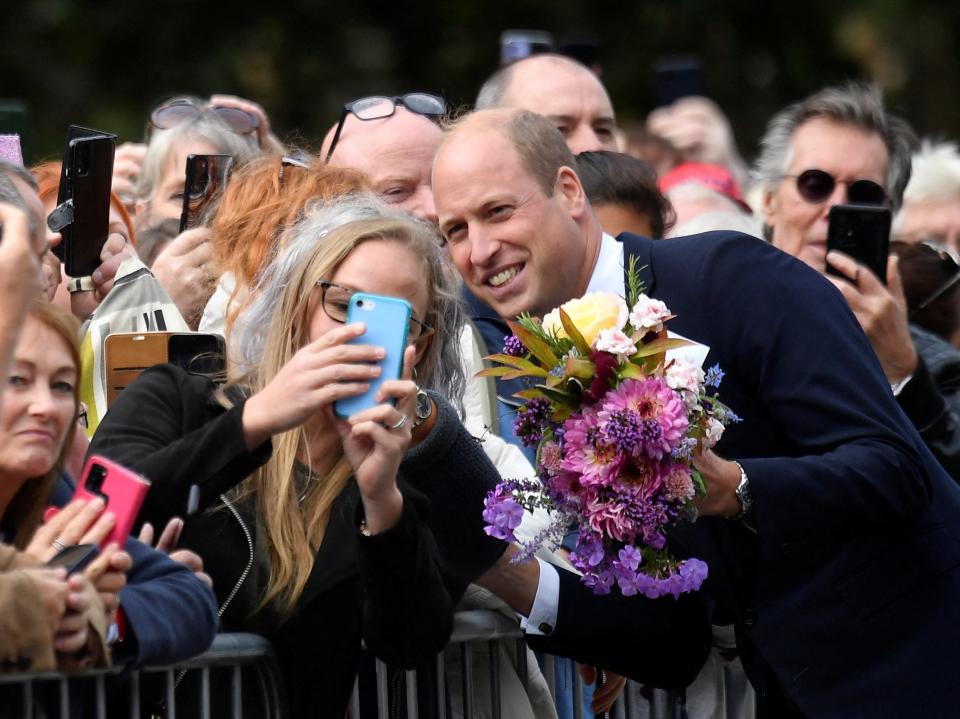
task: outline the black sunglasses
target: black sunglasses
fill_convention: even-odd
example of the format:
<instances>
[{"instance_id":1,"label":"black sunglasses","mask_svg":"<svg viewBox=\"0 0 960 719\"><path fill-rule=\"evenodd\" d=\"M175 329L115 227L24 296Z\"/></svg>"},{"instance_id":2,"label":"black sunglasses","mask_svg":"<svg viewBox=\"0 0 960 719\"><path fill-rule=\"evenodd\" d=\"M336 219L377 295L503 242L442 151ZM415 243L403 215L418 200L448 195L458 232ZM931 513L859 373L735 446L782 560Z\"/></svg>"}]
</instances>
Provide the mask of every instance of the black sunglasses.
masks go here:
<instances>
[{"instance_id":1,"label":"black sunglasses","mask_svg":"<svg viewBox=\"0 0 960 719\"><path fill-rule=\"evenodd\" d=\"M786 175L782 176L795 178L797 191L805 201L816 204L824 201L830 197L834 191L838 181L828 172L817 169L808 169L796 175ZM886 204L887 196L883 187L874 181L862 179L848 183L847 193L849 203L854 204L881 205Z\"/></svg>"},{"instance_id":2,"label":"black sunglasses","mask_svg":"<svg viewBox=\"0 0 960 719\"><path fill-rule=\"evenodd\" d=\"M446 113L446 104L442 98L426 93L409 93L404 95L391 97L381 96L372 96L359 99L345 104L341 113L336 130L325 158L325 163L329 161L341 135L344 123L348 114L352 114L360 120L372 120L390 117L394 114L398 105L402 105L411 112L432 118L440 117Z\"/></svg>"},{"instance_id":3,"label":"black sunglasses","mask_svg":"<svg viewBox=\"0 0 960 719\"><path fill-rule=\"evenodd\" d=\"M951 274L950 277L913 308L909 315L910 319L914 318L917 314L942 297L960 282L960 263L952 251L941 245L928 241L920 241L919 245L927 248L938 256Z\"/></svg>"},{"instance_id":4,"label":"black sunglasses","mask_svg":"<svg viewBox=\"0 0 960 719\"><path fill-rule=\"evenodd\" d=\"M321 304L325 313L334 321L342 323L346 322L350 299L356 291L328 281L319 280L315 283L321 288ZM435 330L425 323L411 317L409 322L407 341L412 344L433 334Z\"/></svg>"}]
</instances>

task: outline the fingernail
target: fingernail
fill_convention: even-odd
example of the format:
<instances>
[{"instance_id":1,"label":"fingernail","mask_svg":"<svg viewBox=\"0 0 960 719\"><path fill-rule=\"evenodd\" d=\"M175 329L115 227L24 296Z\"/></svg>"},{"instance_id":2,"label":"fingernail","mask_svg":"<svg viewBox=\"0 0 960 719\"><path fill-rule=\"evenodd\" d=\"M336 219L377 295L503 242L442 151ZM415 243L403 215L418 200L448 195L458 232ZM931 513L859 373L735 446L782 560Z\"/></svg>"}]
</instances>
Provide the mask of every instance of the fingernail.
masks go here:
<instances>
[{"instance_id":1,"label":"fingernail","mask_svg":"<svg viewBox=\"0 0 960 719\"><path fill-rule=\"evenodd\" d=\"M98 269L92 273L91 277L95 285L96 284L100 284L102 280L102 272Z\"/></svg>"},{"instance_id":2,"label":"fingernail","mask_svg":"<svg viewBox=\"0 0 960 719\"><path fill-rule=\"evenodd\" d=\"M100 497L96 497L91 503L91 506L97 510L102 510L106 506L104 499Z\"/></svg>"}]
</instances>

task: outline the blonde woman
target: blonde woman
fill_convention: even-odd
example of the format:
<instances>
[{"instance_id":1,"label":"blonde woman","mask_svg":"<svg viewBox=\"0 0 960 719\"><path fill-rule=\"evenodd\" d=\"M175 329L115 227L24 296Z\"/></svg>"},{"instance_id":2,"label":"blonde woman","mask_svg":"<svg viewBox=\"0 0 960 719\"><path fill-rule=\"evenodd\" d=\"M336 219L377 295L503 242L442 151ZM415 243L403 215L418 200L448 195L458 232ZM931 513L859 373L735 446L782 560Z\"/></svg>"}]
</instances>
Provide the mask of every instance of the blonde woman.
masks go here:
<instances>
[{"instance_id":1,"label":"blonde woman","mask_svg":"<svg viewBox=\"0 0 960 719\"><path fill-rule=\"evenodd\" d=\"M186 522L183 542L203 555L221 600L225 628L262 632L272 640L281 661L293 715L343 717L356 672L362 640L373 654L396 666L412 666L432 659L448 640L453 605L468 583L494 565L507 545L482 533L482 499L498 475L442 396L461 397L463 379L457 354L460 313L453 278L432 227L389 211L372 198L358 197L310 214L292 234L289 245L264 273L236 343L242 359L222 391L209 379L165 366L148 371L121 395L95 437L92 450L123 462L155 479L143 518L157 525L184 509L196 484L201 512ZM346 343L363 335L363 325L344 324L346 303L356 290L406 299L413 308L402 379L383 383L379 405L341 422L331 411L336 399L361 394L378 372L379 347ZM412 378L415 370L419 383L438 392L420 393Z\"/></svg>"}]
</instances>

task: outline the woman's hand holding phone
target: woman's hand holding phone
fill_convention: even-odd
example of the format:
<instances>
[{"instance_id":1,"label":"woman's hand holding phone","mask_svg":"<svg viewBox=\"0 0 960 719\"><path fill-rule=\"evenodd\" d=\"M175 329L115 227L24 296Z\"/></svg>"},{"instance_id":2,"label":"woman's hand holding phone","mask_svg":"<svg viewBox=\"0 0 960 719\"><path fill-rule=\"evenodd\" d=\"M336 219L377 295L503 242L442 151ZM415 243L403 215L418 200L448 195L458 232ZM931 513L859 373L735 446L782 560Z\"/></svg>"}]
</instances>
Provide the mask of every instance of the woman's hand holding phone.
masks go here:
<instances>
[{"instance_id":1,"label":"woman's hand holding phone","mask_svg":"<svg viewBox=\"0 0 960 719\"><path fill-rule=\"evenodd\" d=\"M376 397L378 405L354 414L345 421L335 417L331 408L328 415L336 424L343 446L344 453L354 472L364 506L367 529L375 535L394 526L402 513L403 500L396 484L396 477L401 461L411 442L412 419L415 415L417 386L412 379L413 364L416 351L412 345L405 349L401 379L384 381Z\"/></svg>"},{"instance_id":2,"label":"woman's hand holding phone","mask_svg":"<svg viewBox=\"0 0 960 719\"><path fill-rule=\"evenodd\" d=\"M113 512L104 512L105 504L101 498L91 500L74 500L57 512L36 530L25 552L44 564L54 557L59 550L54 545L55 541L61 548L78 544L99 544L109 533L117 522Z\"/></svg>"},{"instance_id":3,"label":"woman's hand holding phone","mask_svg":"<svg viewBox=\"0 0 960 719\"><path fill-rule=\"evenodd\" d=\"M273 435L300 426L324 408L333 404L336 400L361 394L367 390L371 381L380 375L380 367L374 364L384 357L383 349L368 345L349 345L348 341L363 334L366 328L360 322L335 328L300 349L263 389L248 399L243 410L243 422L244 434L248 448L256 448Z\"/></svg>"}]
</instances>

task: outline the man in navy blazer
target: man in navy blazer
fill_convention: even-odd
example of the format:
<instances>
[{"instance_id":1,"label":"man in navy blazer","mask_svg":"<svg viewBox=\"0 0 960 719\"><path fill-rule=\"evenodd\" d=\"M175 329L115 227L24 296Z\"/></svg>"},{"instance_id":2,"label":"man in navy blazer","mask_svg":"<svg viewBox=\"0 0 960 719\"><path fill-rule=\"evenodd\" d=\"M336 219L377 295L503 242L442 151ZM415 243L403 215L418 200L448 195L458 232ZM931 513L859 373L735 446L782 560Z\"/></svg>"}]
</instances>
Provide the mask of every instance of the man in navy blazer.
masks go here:
<instances>
[{"instance_id":1,"label":"man in navy blazer","mask_svg":"<svg viewBox=\"0 0 960 719\"><path fill-rule=\"evenodd\" d=\"M708 482L709 497L700 504L701 519L672 536L671 548L705 558L711 573L701 594L717 621L732 618L745 665L757 692L760 717L874 717L911 715L922 703L924 716L954 716L960 703L958 646L960 642L960 489L946 476L898 407L873 352L840 293L813 270L758 239L734 233L715 233L660 242L623 234L619 241L602 233L576 176L573 157L549 122L532 113L498 110L473 113L448 132L434 162L433 185L441 230L469 290L501 319L526 311L539 316L567 300L594 291L623 292L624 258L638 256L647 293L664 301L677 316L670 329L709 347L706 365L719 364L725 373L720 397L742 418L697 464ZM547 595L544 568L527 627L553 622L554 633L531 643L568 654L572 643L585 642L576 605ZM646 599L626 599L606 605L610 612L646 612ZM494 342L505 327L474 314ZM598 646L623 639L594 637Z\"/></svg>"}]
</instances>

